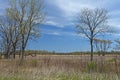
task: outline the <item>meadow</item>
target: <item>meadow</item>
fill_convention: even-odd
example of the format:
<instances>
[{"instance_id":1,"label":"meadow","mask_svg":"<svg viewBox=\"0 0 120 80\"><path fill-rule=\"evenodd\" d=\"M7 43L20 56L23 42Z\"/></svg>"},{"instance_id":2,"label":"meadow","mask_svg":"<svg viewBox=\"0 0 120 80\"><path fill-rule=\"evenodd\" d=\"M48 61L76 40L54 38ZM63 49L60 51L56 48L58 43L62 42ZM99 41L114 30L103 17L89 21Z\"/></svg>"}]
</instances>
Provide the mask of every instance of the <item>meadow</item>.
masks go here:
<instances>
[{"instance_id":1,"label":"meadow","mask_svg":"<svg viewBox=\"0 0 120 80\"><path fill-rule=\"evenodd\" d=\"M120 55L108 55L102 56L94 55L94 59L91 63L90 61L90 57L87 53L86 55L40 55L34 56L34 57L30 55L26 57L22 65L19 65L20 61L18 58L14 60L15 59L1 59L0 62L0 72L1 70L0 76L0 80L120 80Z\"/></svg>"}]
</instances>

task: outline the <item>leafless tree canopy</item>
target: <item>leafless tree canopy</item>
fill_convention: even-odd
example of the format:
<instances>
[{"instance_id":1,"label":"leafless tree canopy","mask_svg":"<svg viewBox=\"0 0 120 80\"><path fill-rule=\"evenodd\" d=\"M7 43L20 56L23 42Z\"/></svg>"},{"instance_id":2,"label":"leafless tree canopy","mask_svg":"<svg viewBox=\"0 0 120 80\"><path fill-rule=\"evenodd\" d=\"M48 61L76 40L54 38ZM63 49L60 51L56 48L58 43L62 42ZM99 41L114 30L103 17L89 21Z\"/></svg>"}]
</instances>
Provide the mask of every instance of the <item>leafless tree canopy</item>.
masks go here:
<instances>
[{"instance_id":1,"label":"leafless tree canopy","mask_svg":"<svg viewBox=\"0 0 120 80\"><path fill-rule=\"evenodd\" d=\"M118 51L120 50L120 39L116 39L115 42L115 48L114 49Z\"/></svg>"},{"instance_id":2,"label":"leafless tree canopy","mask_svg":"<svg viewBox=\"0 0 120 80\"><path fill-rule=\"evenodd\" d=\"M9 8L6 9L6 13L5 22L3 18L3 20L1 20L1 28L0 26L1 35L4 41L5 41L5 45L8 45L13 47L12 51L13 49L14 53L18 46L19 48L20 51L21 49L21 56L22 54L21 59L25 58L24 57L24 51L26 47L28 42L31 38L35 38L39 37L40 33L39 28L40 27L36 26L36 23L42 24L44 19L43 5L43 1L41 0L9 0ZM18 45L19 43L19 47ZM9 50L8 52L10 52ZM6 54L8 54L7 52ZM14 56L15 58L15 55Z\"/></svg>"},{"instance_id":3,"label":"leafless tree canopy","mask_svg":"<svg viewBox=\"0 0 120 80\"><path fill-rule=\"evenodd\" d=\"M108 28L107 23L108 18L107 11L104 9L96 9L98 8L94 9L89 9L85 8L87 9L82 9L80 13L78 14L77 19L77 23L76 27L77 25L78 34L83 34L90 40L91 50L91 60L92 62L93 54L93 39L97 36L95 35L100 35L100 33L107 32Z\"/></svg>"},{"instance_id":4,"label":"leafless tree canopy","mask_svg":"<svg viewBox=\"0 0 120 80\"><path fill-rule=\"evenodd\" d=\"M108 40L100 39L94 39L94 44L96 49L100 54L98 55L102 54L104 56L107 50L111 47L112 41Z\"/></svg>"},{"instance_id":5,"label":"leafless tree canopy","mask_svg":"<svg viewBox=\"0 0 120 80\"><path fill-rule=\"evenodd\" d=\"M104 9L82 9L80 13L78 15L77 20L78 22L77 23L78 33L82 33L83 34L90 39L93 37L94 37L98 34L104 32L106 32L108 30L107 21L108 20L107 11ZM94 35L89 35L92 33Z\"/></svg>"}]
</instances>

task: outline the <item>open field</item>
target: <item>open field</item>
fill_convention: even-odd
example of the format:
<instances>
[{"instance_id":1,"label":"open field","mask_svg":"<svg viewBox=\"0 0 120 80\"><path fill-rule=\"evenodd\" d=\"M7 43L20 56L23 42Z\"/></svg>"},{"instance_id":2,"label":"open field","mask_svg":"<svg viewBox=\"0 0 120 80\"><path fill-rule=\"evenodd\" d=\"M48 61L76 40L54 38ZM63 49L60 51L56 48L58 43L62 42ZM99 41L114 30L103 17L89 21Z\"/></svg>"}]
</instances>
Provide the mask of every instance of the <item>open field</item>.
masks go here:
<instances>
[{"instance_id":1,"label":"open field","mask_svg":"<svg viewBox=\"0 0 120 80\"><path fill-rule=\"evenodd\" d=\"M90 55L86 54L88 55L84 54L86 55L38 55L34 57L30 56L27 56L26 59L41 59L50 58L52 60L56 59L54 60L58 59L62 59L65 60L63 59L69 60L74 59L81 60L86 61L84 60L89 61L90 59ZM110 55L102 56L94 55L93 59L94 61L98 60L96 61L101 61L101 58L103 60L104 59L105 60L115 58L119 60L120 60L120 55Z\"/></svg>"},{"instance_id":2,"label":"open field","mask_svg":"<svg viewBox=\"0 0 120 80\"><path fill-rule=\"evenodd\" d=\"M120 0L64 0L24 0L0 0L1 5L0 6L0 80L120 80L120 21L119 23L120 17L120 7L119 9Z\"/></svg>"},{"instance_id":3,"label":"open field","mask_svg":"<svg viewBox=\"0 0 120 80\"><path fill-rule=\"evenodd\" d=\"M37 55L36 57L28 56L27 56L22 65L19 65L19 59L14 60L12 59L7 60L5 59L1 59L0 62L0 72L1 70L0 76L0 80L120 80L120 55L112 55L100 56L94 55L94 61L92 64L89 60L89 55Z\"/></svg>"}]
</instances>

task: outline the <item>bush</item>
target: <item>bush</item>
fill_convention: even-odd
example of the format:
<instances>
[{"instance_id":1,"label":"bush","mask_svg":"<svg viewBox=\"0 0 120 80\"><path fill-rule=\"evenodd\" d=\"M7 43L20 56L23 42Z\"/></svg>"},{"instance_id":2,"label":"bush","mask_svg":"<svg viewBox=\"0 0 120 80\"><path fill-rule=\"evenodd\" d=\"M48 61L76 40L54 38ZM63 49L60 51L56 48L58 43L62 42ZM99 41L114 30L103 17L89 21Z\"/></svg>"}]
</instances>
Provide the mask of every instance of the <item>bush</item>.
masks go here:
<instances>
[{"instance_id":1,"label":"bush","mask_svg":"<svg viewBox=\"0 0 120 80\"><path fill-rule=\"evenodd\" d=\"M89 62L86 66L86 70L89 72L90 72L94 71L96 67L96 63L92 61L93 62Z\"/></svg>"},{"instance_id":2,"label":"bush","mask_svg":"<svg viewBox=\"0 0 120 80\"><path fill-rule=\"evenodd\" d=\"M38 63L38 61L36 60L31 60L31 63L32 67L37 67Z\"/></svg>"}]
</instances>

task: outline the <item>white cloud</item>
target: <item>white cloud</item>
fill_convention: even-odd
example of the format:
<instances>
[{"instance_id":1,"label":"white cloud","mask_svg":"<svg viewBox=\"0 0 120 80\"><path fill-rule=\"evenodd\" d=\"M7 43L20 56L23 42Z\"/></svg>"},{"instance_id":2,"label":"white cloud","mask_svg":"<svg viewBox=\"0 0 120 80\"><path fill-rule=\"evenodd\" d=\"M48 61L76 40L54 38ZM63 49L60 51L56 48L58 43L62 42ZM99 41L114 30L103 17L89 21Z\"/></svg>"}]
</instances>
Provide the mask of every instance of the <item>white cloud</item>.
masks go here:
<instances>
[{"instance_id":1,"label":"white cloud","mask_svg":"<svg viewBox=\"0 0 120 80\"><path fill-rule=\"evenodd\" d=\"M58 27L62 27L60 28L65 27L63 25L51 20L52 21L46 21L45 24L54 26Z\"/></svg>"},{"instance_id":2,"label":"white cloud","mask_svg":"<svg viewBox=\"0 0 120 80\"><path fill-rule=\"evenodd\" d=\"M71 16L80 11L81 8L86 7L93 8L93 6L88 4L82 4L85 2L82 2L79 0L74 1L76 0L57 0L55 2L57 3L55 3L57 7L58 5L58 9L59 7L63 12L65 15L66 16Z\"/></svg>"},{"instance_id":3,"label":"white cloud","mask_svg":"<svg viewBox=\"0 0 120 80\"><path fill-rule=\"evenodd\" d=\"M50 3L56 7L58 9L56 10L61 12L57 12L55 10L55 13L60 15L63 17L55 17L57 18L55 19L60 21L56 22L55 21L55 20L51 20L54 21L54 23L49 21L48 23L55 24L53 25L58 25L64 27L67 25L71 25L72 21L74 21L76 15L81 9L86 8L93 8L91 9L96 8L105 8L109 10L114 7L115 7L115 4L119 2L120 2L119 0L53 0L48 3ZM120 13L119 9L118 11L114 11L109 13L111 17L112 16L117 15ZM108 22L115 26L119 26L117 25L119 24Z\"/></svg>"},{"instance_id":4,"label":"white cloud","mask_svg":"<svg viewBox=\"0 0 120 80\"><path fill-rule=\"evenodd\" d=\"M67 18L70 20L74 19L76 14L82 9L85 8L92 8L90 9L99 8L105 8L109 10L110 10L111 6L115 7L118 2L120 2L119 0L115 0L117 1L113 0L109 1L110 0L98 0L100 1L96 0L56 0L55 3L57 7L61 9L66 19ZM107 15L110 15L110 20L108 22L109 25L115 28L120 28L120 10L116 9L118 10L109 11L111 12Z\"/></svg>"},{"instance_id":5,"label":"white cloud","mask_svg":"<svg viewBox=\"0 0 120 80\"><path fill-rule=\"evenodd\" d=\"M66 17L67 16L71 16L79 12L81 10L79 9L86 8L92 8L92 9L97 7L98 8L107 8L107 7L112 5L116 2L114 0L108 1L110 0L54 0L52 1L54 5L56 5L60 10L61 8L61 12L62 10Z\"/></svg>"},{"instance_id":6,"label":"white cloud","mask_svg":"<svg viewBox=\"0 0 120 80\"><path fill-rule=\"evenodd\" d=\"M58 12L55 11L55 14L58 14L62 16L63 17L60 17L52 15L52 18L49 18L47 22L45 23L48 24L53 25L58 27L73 26L74 26L74 23L73 24L72 19L74 22L75 17L75 16L81 9L86 8L92 8L90 9L99 8L104 8L109 10L110 11L109 16L110 14L110 20L109 18L108 25L109 25L115 28L120 28L120 22L119 24L120 18L117 16L120 14L120 10L116 10L112 11L111 8L116 8L116 5L115 4L119 2L120 2L119 0L110 0L112 1L108 0L52 0L51 3L59 10L57 10ZM66 32L62 31L62 32L57 31L57 33L58 34L59 32L59 35L75 36L79 36L75 33L71 32ZM84 35L80 34L80 36L85 37ZM52 32L52 34L56 34L56 33Z\"/></svg>"},{"instance_id":7,"label":"white cloud","mask_svg":"<svg viewBox=\"0 0 120 80\"><path fill-rule=\"evenodd\" d=\"M42 34L52 35L61 37L64 36L79 37L87 38L84 36L86 35L80 34L75 33L77 32L67 31L58 31L51 29L42 29L41 32L42 30Z\"/></svg>"},{"instance_id":8,"label":"white cloud","mask_svg":"<svg viewBox=\"0 0 120 80\"><path fill-rule=\"evenodd\" d=\"M41 29L42 32L40 33L50 35L60 36L61 35L58 31L47 29Z\"/></svg>"},{"instance_id":9,"label":"white cloud","mask_svg":"<svg viewBox=\"0 0 120 80\"><path fill-rule=\"evenodd\" d=\"M46 20L44 24L53 26L63 28L64 26L60 21L59 23L59 19L57 17L53 16L47 16Z\"/></svg>"},{"instance_id":10,"label":"white cloud","mask_svg":"<svg viewBox=\"0 0 120 80\"><path fill-rule=\"evenodd\" d=\"M60 33L56 32L51 33L54 35L60 35Z\"/></svg>"},{"instance_id":11,"label":"white cloud","mask_svg":"<svg viewBox=\"0 0 120 80\"><path fill-rule=\"evenodd\" d=\"M6 1L1 0L0 3L1 3L0 6L0 12L1 10L0 15L4 15L5 9L9 7L8 2Z\"/></svg>"},{"instance_id":12,"label":"white cloud","mask_svg":"<svg viewBox=\"0 0 120 80\"><path fill-rule=\"evenodd\" d=\"M108 22L109 25L114 28L120 28L120 18L111 18L113 19L109 19Z\"/></svg>"},{"instance_id":13,"label":"white cloud","mask_svg":"<svg viewBox=\"0 0 120 80\"><path fill-rule=\"evenodd\" d=\"M56 22L52 21L46 21L45 25L46 24L56 26L58 24Z\"/></svg>"},{"instance_id":14,"label":"white cloud","mask_svg":"<svg viewBox=\"0 0 120 80\"><path fill-rule=\"evenodd\" d=\"M113 16L119 16L120 14L120 10L115 10L108 13L110 14L108 15Z\"/></svg>"}]
</instances>

